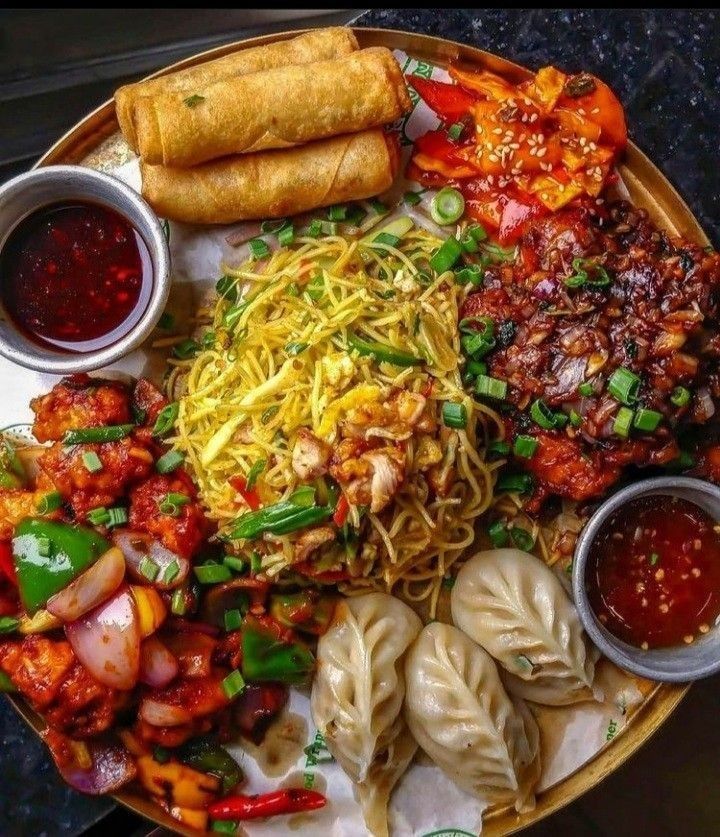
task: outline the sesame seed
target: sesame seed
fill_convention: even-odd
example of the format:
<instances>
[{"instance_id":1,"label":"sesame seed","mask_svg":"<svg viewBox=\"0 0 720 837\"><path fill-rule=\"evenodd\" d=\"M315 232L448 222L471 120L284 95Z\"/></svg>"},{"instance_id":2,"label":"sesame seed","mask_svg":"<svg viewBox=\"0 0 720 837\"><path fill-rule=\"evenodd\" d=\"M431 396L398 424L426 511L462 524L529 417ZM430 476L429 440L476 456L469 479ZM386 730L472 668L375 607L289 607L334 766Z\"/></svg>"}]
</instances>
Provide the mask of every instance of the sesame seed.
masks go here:
<instances>
[{"instance_id":1,"label":"sesame seed","mask_svg":"<svg viewBox=\"0 0 720 837\"><path fill-rule=\"evenodd\" d=\"M591 110L591 114L596 114L600 113L600 109L601 108L597 107Z\"/></svg>"},{"instance_id":2,"label":"sesame seed","mask_svg":"<svg viewBox=\"0 0 720 837\"><path fill-rule=\"evenodd\" d=\"M694 578L697 578L701 576L701 571L699 568L695 567L691 569L691 573Z\"/></svg>"},{"instance_id":3,"label":"sesame seed","mask_svg":"<svg viewBox=\"0 0 720 837\"><path fill-rule=\"evenodd\" d=\"M659 581L663 580L665 576L665 572L663 568L659 568L655 573L654 578L655 576L655 580Z\"/></svg>"},{"instance_id":4,"label":"sesame seed","mask_svg":"<svg viewBox=\"0 0 720 837\"><path fill-rule=\"evenodd\" d=\"M638 582L636 585L636 592L640 593L644 592L645 588L645 586L643 582Z\"/></svg>"},{"instance_id":5,"label":"sesame seed","mask_svg":"<svg viewBox=\"0 0 720 837\"><path fill-rule=\"evenodd\" d=\"M487 176L487 180L490 185L493 185L494 183L494 175L491 174Z\"/></svg>"},{"instance_id":6,"label":"sesame seed","mask_svg":"<svg viewBox=\"0 0 720 837\"><path fill-rule=\"evenodd\" d=\"M598 147L597 147L596 143L592 142L589 142L588 145L588 149L589 147L590 151L596 151Z\"/></svg>"},{"instance_id":7,"label":"sesame seed","mask_svg":"<svg viewBox=\"0 0 720 837\"><path fill-rule=\"evenodd\" d=\"M547 151L547 147L545 146L546 147L539 148L537 152L537 157L541 157L545 155Z\"/></svg>"},{"instance_id":8,"label":"sesame seed","mask_svg":"<svg viewBox=\"0 0 720 837\"><path fill-rule=\"evenodd\" d=\"M494 147L492 143L490 142L486 142L485 145L486 149L490 151L492 151Z\"/></svg>"},{"instance_id":9,"label":"sesame seed","mask_svg":"<svg viewBox=\"0 0 720 837\"><path fill-rule=\"evenodd\" d=\"M496 135L501 135L503 132L502 128L500 127L493 129L492 133Z\"/></svg>"},{"instance_id":10,"label":"sesame seed","mask_svg":"<svg viewBox=\"0 0 720 837\"><path fill-rule=\"evenodd\" d=\"M660 604L659 608L660 612L664 614L668 612L669 610L669 606L665 603L661 604Z\"/></svg>"},{"instance_id":11,"label":"sesame seed","mask_svg":"<svg viewBox=\"0 0 720 837\"><path fill-rule=\"evenodd\" d=\"M533 145L530 149L529 154L530 152L530 156L537 156L538 152L538 148Z\"/></svg>"},{"instance_id":12,"label":"sesame seed","mask_svg":"<svg viewBox=\"0 0 720 837\"><path fill-rule=\"evenodd\" d=\"M520 120L522 123L526 123L528 120L527 114L523 113Z\"/></svg>"},{"instance_id":13,"label":"sesame seed","mask_svg":"<svg viewBox=\"0 0 720 837\"><path fill-rule=\"evenodd\" d=\"M578 113L583 116L587 114L585 114L585 110L582 108L578 108Z\"/></svg>"},{"instance_id":14,"label":"sesame seed","mask_svg":"<svg viewBox=\"0 0 720 837\"><path fill-rule=\"evenodd\" d=\"M560 183L558 185L558 191L562 193L565 191L565 185ZM548 171L550 171L552 167L548 164Z\"/></svg>"},{"instance_id":15,"label":"sesame seed","mask_svg":"<svg viewBox=\"0 0 720 837\"><path fill-rule=\"evenodd\" d=\"M683 637L683 641L687 644L691 644L695 638L691 635L687 635Z\"/></svg>"},{"instance_id":16,"label":"sesame seed","mask_svg":"<svg viewBox=\"0 0 720 837\"><path fill-rule=\"evenodd\" d=\"M499 159L496 154L491 153L488 158L491 162L498 162L498 158Z\"/></svg>"},{"instance_id":17,"label":"sesame seed","mask_svg":"<svg viewBox=\"0 0 720 837\"><path fill-rule=\"evenodd\" d=\"M538 114L534 113L532 113L529 118L529 122L532 123L536 121L538 117Z\"/></svg>"},{"instance_id":18,"label":"sesame seed","mask_svg":"<svg viewBox=\"0 0 720 837\"><path fill-rule=\"evenodd\" d=\"M709 632L710 628L708 624L704 623L699 626L699 630L701 634L706 634Z\"/></svg>"},{"instance_id":19,"label":"sesame seed","mask_svg":"<svg viewBox=\"0 0 720 837\"><path fill-rule=\"evenodd\" d=\"M548 198L548 194L544 192L542 194L541 192L541 197L543 200L547 200Z\"/></svg>"},{"instance_id":20,"label":"sesame seed","mask_svg":"<svg viewBox=\"0 0 720 837\"><path fill-rule=\"evenodd\" d=\"M543 144L545 139L544 135L541 133L539 134L538 135L538 142L539 144Z\"/></svg>"},{"instance_id":21,"label":"sesame seed","mask_svg":"<svg viewBox=\"0 0 720 837\"><path fill-rule=\"evenodd\" d=\"M584 147L586 145L586 141L587 142L585 137L580 137L579 139L579 143L581 147Z\"/></svg>"}]
</instances>

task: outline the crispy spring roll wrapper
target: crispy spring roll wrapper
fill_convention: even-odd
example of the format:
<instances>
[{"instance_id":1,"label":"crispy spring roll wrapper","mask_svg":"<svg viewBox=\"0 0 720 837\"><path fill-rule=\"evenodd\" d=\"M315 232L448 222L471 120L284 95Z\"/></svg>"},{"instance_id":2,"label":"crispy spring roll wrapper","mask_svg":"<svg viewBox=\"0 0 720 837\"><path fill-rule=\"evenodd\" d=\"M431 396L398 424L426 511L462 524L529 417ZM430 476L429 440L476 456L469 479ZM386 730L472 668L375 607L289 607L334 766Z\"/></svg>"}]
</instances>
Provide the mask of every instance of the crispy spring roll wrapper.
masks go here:
<instances>
[{"instance_id":1,"label":"crispy spring roll wrapper","mask_svg":"<svg viewBox=\"0 0 720 837\"><path fill-rule=\"evenodd\" d=\"M312 31L292 39L243 50L157 78L124 86L118 89L115 94L116 113L120 128L127 142L136 151L137 141L132 120L132 110L138 98L173 93L189 96L210 85L223 79L288 65L310 63L348 55L358 49L357 39L351 29L338 27Z\"/></svg>"},{"instance_id":2,"label":"crispy spring roll wrapper","mask_svg":"<svg viewBox=\"0 0 720 837\"><path fill-rule=\"evenodd\" d=\"M394 121L409 109L410 101L405 82L397 62L389 49L378 47L359 51L342 58L302 65L285 66L221 81L198 92L198 98L189 102L181 93L138 99L133 112L140 154L146 163L181 167L190 166L225 156L293 146L317 139L360 131Z\"/></svg>"},{"instance_id":3,"label":"crispy spring roll wrapper","mask_svg":"<svg viewBox=\"0 0 720 837\"><path fill-rule=\"evenodd\" d=\"M173 220L201 224L223 224L243 220L287 217L319 207L374 196L389 188L399 167L399 150L396 136L387 136L380 128L360 133L322 140L292 149L267 151L227 158L190 169L147 165L141 160L142 194L159 216Z\"/></svg>"}]
</instances>

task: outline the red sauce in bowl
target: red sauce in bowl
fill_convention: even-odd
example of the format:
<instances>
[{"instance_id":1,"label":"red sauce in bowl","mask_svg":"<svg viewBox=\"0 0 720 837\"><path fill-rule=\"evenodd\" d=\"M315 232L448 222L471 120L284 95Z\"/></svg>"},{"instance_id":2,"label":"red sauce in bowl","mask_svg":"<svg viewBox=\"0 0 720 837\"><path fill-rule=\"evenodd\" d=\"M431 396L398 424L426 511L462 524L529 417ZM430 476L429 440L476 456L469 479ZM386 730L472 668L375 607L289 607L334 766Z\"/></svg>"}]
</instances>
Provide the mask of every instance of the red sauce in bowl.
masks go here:
<instances>
[{"instance_id":1,"label":"red sauce in bowl","mask_svg":"<svg viewBox=\"0 0 720 837\"><path fill-rule=\"evenodd\" d=\"M70 352L93 351L115 343L138 322L148 304L152 281L152 269L148 249L140 235L121 215L106 207L89 203L75 203L48 205L25 218L11 233L0 255L0 269L2 301L7 314L21 331L36 342Z\"/></svg>"},{"instance_id":2,"label":"red sauce in bowl","mask_svg":"<svg viewBox=\"0 0 720 837\"><path fill-rule=\"evenodd\" d=\"M671 646L690 642L709 631L720 613L720 526L707 512L687 500L675 497L654 495L629 502L608 519L593 543L587 575L588 593L591 606L601 622L614 636L643 649Z\"/></svg>"}]
</instances>

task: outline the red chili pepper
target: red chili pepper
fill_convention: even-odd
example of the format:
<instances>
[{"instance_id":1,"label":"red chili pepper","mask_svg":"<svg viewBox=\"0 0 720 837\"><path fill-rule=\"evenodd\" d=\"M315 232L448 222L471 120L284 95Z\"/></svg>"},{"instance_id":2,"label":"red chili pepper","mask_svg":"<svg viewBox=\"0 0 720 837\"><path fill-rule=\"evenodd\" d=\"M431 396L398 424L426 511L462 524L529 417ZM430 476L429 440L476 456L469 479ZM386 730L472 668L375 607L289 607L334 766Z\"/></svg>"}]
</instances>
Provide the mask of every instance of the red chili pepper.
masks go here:
<instances>
[{"instance_id":1,"label":"red chili pepper","mask_svg":"<svg viewBox=\"0 0 720 837\"><path fill-rule=\"evenodd\" d=\"M526 223L532 219L542 214L545 209L533 198L529 196L521 200L514 198L508 198L503 205L502 210L498 237L501 244L508 244L516 242L522 235Z\"/></svg>"},{"instance_id":2,"label":"red chili pepper","mask_svg":"<svg viewBox=\"0 0 720 837\"><path fill-rule=\"evenodd\" d=\"M454 121L466 114L477 99L458 86L430 79L426 79L412 75L405 76L409 83L436 114L447 121Z\"/></svg>"},{"instance_id":3,"label":"red chili pepper","mask_svg":"<svg viewBox=\"0 0 720 837\"><path fill-rule=\"evenodd\" d=\"M247 487L247 483L244 477L238 475L230 478L229 482L231 485L242 497L251 510L257 510L260 506L260 498L255 488L249 489Z\"/></svg>"},{"instance_id":4,"label":"red chili pepper","mask_svg":"<svg viewBox=\"0 0 720 837\"><path fill-rule=\"evenodd\" d=\"M333 523L339 528L345 524L350 510L350 505L345 495L341 494L332 517Z\"/></svg>"},{"instance_id":5,"label":"red chili pepper","mask_svg":"<svg viewBox=\"0 0 720 837\"><path fill-rule=\"evenodd\" d=\"M311 562L301 562L292 565L292 570L300 574L311 578L318 582L331 584L341 581L347 580L350 576L347 570L339 570L317 571Z\"/></svg>"},{"instance_id":6,"label":"red chili pepper","mask_svg":"<svg viewBox=\"0 0 720 837\"><path fill-rule=\"evenodd\" d=\"M290 788L252 796L242 795L230 796L207 807L210 818L222 820L246 820L292 813L314 810L324 807L327 799L321 794L315 791L295 788Z\"/></svg>"},{"instance_id":7,"label":"red chili pepper","mask_svg":"<svg viewBox=\"0 0 720 837\"><path fill-rule=\"evenodd\" d=\"M6 541L0 541L0 573L4 575L16 588L18 585L15 566L12 554L12 550L10 542Z\"/></svg>"},{"instance_id":8,"label":"red chili pepper","mask_svg":"<svg viewBox=\"0 0 720 837\"><path fill-rule=\"evenodd\" d=\"M468 162L457 155L462 147L450 141L446 132L441 130L428 132L415 140L415 150L435 159L449 163L454 166L468 166Z\"/></svg>"}]
</instances>

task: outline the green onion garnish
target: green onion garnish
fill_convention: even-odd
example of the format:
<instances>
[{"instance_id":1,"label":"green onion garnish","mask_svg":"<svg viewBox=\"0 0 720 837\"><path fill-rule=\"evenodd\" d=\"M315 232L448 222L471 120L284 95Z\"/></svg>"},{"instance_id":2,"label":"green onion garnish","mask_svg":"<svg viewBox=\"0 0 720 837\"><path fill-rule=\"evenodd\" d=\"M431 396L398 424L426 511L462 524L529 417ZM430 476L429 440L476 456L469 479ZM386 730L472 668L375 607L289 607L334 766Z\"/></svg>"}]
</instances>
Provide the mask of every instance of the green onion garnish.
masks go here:
<instances>
[{"instance_id":1,"label":"green onion garnish","mask_svg":"<svg viewBox=\"0 0 720 837\"><path fill-rule=\"evenodd\" d=\"M472 333L465 333L461 338L461 345L465 354L472 359L479 360L495 348L496 342L494 338L480 332L474 332Z\"/></svg>"},{"instance_id":2,"label":"green onion garnish","mask_svg":"<svg viewBox=\"0 0 720 837\"><path fill-rule=\"evenodd\" d=\"M506 492L529 493L533 487L533 479L530 474L522 473L515 473L513 474L504 474L497 481L496 488L498 492Z\"/></svg>"},{"instance_id":3,"label":"green onion garnish","mask_svg":"<svg viewBox=\"0 0 720 837\"><path fill-rule=\"evenodd\" d=\"M229 568L221 564L212 563L200 565L194 567L194 572L198 581L202 584L214 584L228 581L232 578L232 574Z\"/></svg>"},{"instance_id":4,"label":"green onion garnish","mask_svg":"<svg viewBox=\"0 0 720 837\"><path fill-rule=\"evenodd\" d=\"M519 549L528 552L534 547L535 540L531 533L524 529L519 527L512 527L510 530L510 536L515 546Z\"/></svg>"},{"instance_id":5,"label":"green onion garnish","mask_svg":"<svg viewBox=\"0 0 720 837\"><path fill-rule=\"evenodd\" d=\"M582 419L581 415L577 413L574 409L571 409L569 414L570 422L573 427L580 427L582 423Z\"/></svg>"},{"instance_id":6,"label":"green onion garnish","mask_svg":"<svg viewBox=\"0 0 720 837\"><path fill-rule=\"evenodd\" d=\"M212 820L210 827L210 830L217 833L230 834L236 834L239 826L239 821L229 820Z\"/></svg>"},{"instance_id":7,"label":"green onion garnish","mask_svg":"<svg viewBox=\"0 0 720 837\"><path fill-rule=\"evenodd\" d=\"M639 376L624 367L618 367L612 374L608 381L608 390L612 396L622 403L629 406L635 403L641 383Z\"/></svg>"},{"instance_id":8,"label":"green onion garnish","mask_svg":"<svg viewBox=\"0 0 720 837\"><path fill-rule=\"evenodd\" d=\"M253 259L257 260L265 258L271 253L265 241L261 238L253 238L248 243L250 250Z\"/></svg>"},{"instance_id":9,"label":"green onion garnish","mask_svg":"<svg viewBox=\"0 0 720 837\"><path fill-rule=\"evenodd\" d=\"M162 579L163 584L169 584L173 582L180 572L180 566L177 559L173 559L173 560L166 568L163 574Z\"/></svg>"},{"instance_id":10,"label":"green onion garnish","mask_svg":"<svg viewBox=\"0 0 720 837\"><path fill-rule=\"evenodd\" d=\"M592 382L586 381L579 385L578 390L579 394L584 397L588 397L593 395L594 389Z\"/></svg>"},{"instance_id":11,"label":"green onion garnish","mask_svg":"<svg viewBox=\"0 0 720 837\"><path fill-rule=\"evenodd\" d=\"M349 207L346 214L345 222L354 226L360 226L367 214L366 210L356 204Z\"/></svg>"},{"instance_id":12,"label":"green onion garnish","mask_svg":"<svg viewBox=\"0 0 720 837\"><path fill-rule=\"evenodd\" d=\"M201 344L203 348L208 349L212 348L215 344L216 340L216 332L213 330L209 330L204 333L201 340Z\"/></svg>"},{"instance_id":13,"label":"green onion garnish","mask_svg":"<svg viewBox=\"0 0 720 837\"><path fill-rule=\"evenodd\" d=\"M507 392L507 382L502 380L485 375L479 375L476 381L475 390L477 395L497 400L501 400L505 399Z\"/></svg>"},{"instance_id":14,"label":"green onion garnish","mask_svg":"<svg viewBox=\"0 0 720 837\"><path fill-rule=\"evenodd\" d=\"M289 495L288 501L294 505L302 507L311 507L315 502L316 488L313 486L305 485L299 487Z\"/></svg>"},{"instance_id":15,"label":"green onion garnish","mask_svg":"<svg viewBox=\"0 0 720 837\"><path fill-rule=\"evenodd\" d=\"M259 553L255 552L252 552L251 555L250 570L252 575L256 575L262 571L262 559Z\"/></svg>"},{"instance_id":16,"label":"green onion garnish","mask_svg":"<svg viewBox=\"0 0 720 837\"><path fill-rule=\"evenodd\" d=\"M171 331L174 327L175 322L174 317L169 311L165 311L158 320L157 327L162 330L167 331Z\"/></svg>"},{"instance_id":17,"label":"green onion garnish","mask_svg":"<svg viewBox=\"0 0 720 837\"><path fill-rule=\"evenodd\" d=\"M226 676L222 682L222 687L227 699L232 700L241 694L245 689L245 682L243 677L239 670L236 669Z\"/></svg>"},{"instance_id":18,"label":"green onion garnish","mask_svg":"<svg viewBox=\"0 0 720 837\"><path fill-rule=\"evenodd\" d=\"M172 402L162 409L158 415L152 430L152 435L156 437L164 436L173 428L179 412L179 402Z\"/></svg>"},{"instance_id":19,"label":"green onion garnish","mask_svg":"<svg viewBox=\"0 0 720 837\"><path fill-rule=\"evenodd\" d=\"M89 522L93 525L98 526L107 524L110 519L109 511L104 507L97 507L88 511L86 516Z\"/></svg>"},{"instance_id":20,"label":"green onion garnish","mask_svg":"<svg viewBox=\"0 0 720 837\"><path fill-rule=\"evenodd\" d=\"M619 409L614 421L613 427L613 431L616 435L627 438L633 421L634 413L630 408L624 406Z\"/></svg>"},{"instance_id":21,"label":"green onion garnish","mask_svg":"<svg viewBox=\"0 0 720 837\"><path fill-rule=\"evenodd\" d=\"M536 424L545 429L553 429L556 425L556 416L553 412L542 399L538 399L532 403L530 410L531 417Z\"/></svg>"},{"instance_id":22,"label":"green onion garnish","mask_svg":"<svg viewBox=\"0 0 720 837\"><path fill-rule=\"evenodd\" d=\"M525 435L518 435L515 440L513 446L513 453L517 456L528 459L533 456L538 446L538 440L531 436Z\"/></svg>"},{"instance_id":23,"label":"green onion garnish","mask_svg":"<svg viewBox=\"0 0 720 837\"><path fill-rule=\"evenodd\" d=\"M42 496L37 504L37 511L41 514L48 514L58 509L62 504L62 496L59 492L55 491Z\"/></svg>"},{"instance_id":24,"label":"green onion garnish","mask_svg":"<svg viewBox=\"0 0 720 837\"><path fill-rule=\"evenodd\" d=\"M319 219L315 219L310 222L306 234L309 237L318 238L322 231L322 221Z\"/></svg>"},{"instance_id":25,"label":"green onion garnish","mask_svg":"<svg viewBox=\"0 0 720 837\"><path fill-rule=\"evenodd\" d=\"M130 435L136 427L132 424L118 425L73 429L66 431L62 441L63 445L68 446L79 444L105 443L108 442L118 441Z\"/></svg>"},{"instance_id":26,"label":"green onion garnish","mask_svg":"<svg viewBox=\"0 0 720 837\"><path fill-rule=\"evenodd\" d=\"M458 190L451 187L444 187L434 195L430 205L430 213L432 218L437 224L444 225L448 225L457 222L463 215L465 208L465 201L462 194Z\"/></svg>"},{"instance_id":27,"label":"green onion garnish","mask_svg":"<svg viewBox=\"0 0 720 837\"><path fill-rule=\"evenodd\" d=\"M659 559L659 554L655 552L652 552L649 559L651 565L654 566L658 563Z\"/></svg>"},{"instance_id":28,"label":"green onion garnish","mask_svg":"<svg viewBox=\"0 0 720 837\"><path fill-rule=\"evenodd\" d=\"M216 282L216 290L219 296L231 303L236 302L238 294L237 278L230 276L224 275Z\"/></svg>"},{"instance_id":29,"label":"green onion garnish","mask_svg":"<svg viewBox=\"0 0 720 837\"><path fill-rule=\"evenodd\" d=\"M690 390L682 386L678 386L673 389L670 399L673 404L679 407L685 406L690 402L691 396Z\"/></svg>"},{"instance_id":30,"label":"green onion garnish","mask_svg":"<svg viewBox=\"0 0 720 837\"><path fill-rule=\"evenodd\" d=\"M647 432L652 432L657 428L663 417L660 412L644 408L639 408L636 412L633 421L633 425L636 429Z\"/></svg>"},{"instance_id":31,"label":"green onion garnish","mask_svg":"<svg viewBox=\"0 0 720 837\"><path fill-rule=\"evenodd\" d=\"M266 234L275 234L281 230L285 226L291 222L286 219L268 219L261 222L260 229L261 233Z\"/></svg>"},{"instance_id":32,"label":"green onion garnish","mask_svg":"<svg viewBox=\"0 0 720 837\"><path fill-rule=\"evenodd\" d=\"M125 524L128 520L127 510L123 507L114 507L107 510L108 518L105 525L109 528Z\"/></svg>"},{"instance_id":33,"label":"green onion garnish","mask_svg":"<svg viewBox=\"0 0 720 837\"><path fill-rule=\"evenodd\" d=\"M289 223L280 230L277 233L278 242L281 247L286 247L292 244L295 236L293 223Z\"/></svg>"},{"instance_id":34,"label":"green onion garnish","mask_svg":"<svg viewBox=\"0 0 720 837\"><path fill-rule=\"evenodd\" d=\"M171 611L174 615L181 616L185 615L187 607L187 603L185 591L180 587L173 592L171 599Z\"/></svg>"},{"instance_id":35,"label":"green onion garnish","mask_svg":"<svg viewBox=\"0 0 720 837\"><path fill-rule=\"evenodd\" d=\"M385 215L388 211L388 207L380 200L375 199L370 201L371 208L375 213L379 215Z\"/></svg>"},{"instance_id":36,"label":"green onion garnish","mask_svg":"<svg viewBox=\"0 0 720 837\"><path fill-rule=\"evenodd\" d=\"M87 471L94 473L101 471L103 467L102 463L98 455L93 451L87 451L82 454L82 462Z\"/></svg>"},{"instance_id":37,"label":"green onion garnish","mask_svg":"<svg viewBox=\"0 0 720 837\"><path fill-rule=\"evenodd\" d=\"M49 537L38 537L36 543L37 551L40 556L44 557L48 557L50 556L52 544Z\"/></svg>"},{"instance_id":38,"label":"green onion garnish","mask_svg":"<svg viewBox=\"0 0 720 837\"><path fill-rule=\"evenodd\" d=\"M430 266L437 274L441 274L451 269L461 257L463 252L462 247L456 238L451 237L446 239L434 255L430 258Z\"/></svg>"},{"instance_id":39,"label":"green onion garnish","mask_svg":"<svg viewBox=\"0 0 720 837\"><path fill-rule=\"evenodd\" d=\"M285 351L288 356L296 356L300 354L308 348L309 344L305 342L290 342L285 347Z\"/></svg>"},{"instance_id":40,"label":"green onion garnish","mask_svg":"<svg viewBox=\"0 0 720 837\"><path fill-rule=\"evenodd\" d=\"M171 756L170 751L165 747L161 746L157 746L153 748L153 759L160 764L164 764L169 762Z\"/></svg>"},{"instance_id":41,"label":"green onion garnish","mask_svg":"<svg viewBox=\"0 0 720 837\"><path fill-rule=\"evenodd\" d=\"M20 624L20 620L14 617L6 616L2 616L0 619L0 633L4 634L9 633L16 631Z\"/></svg>"},{"instance_id":42,"label":"green onion garnish","mask_svg":"<svg viewBox=\"0 0 720 837\"><path fill-rule=\"evenodd\" d=\"M463 233L479 243L487 239L487 233L484 227L481 224L476 223L469 225Z\"/></svg>"},{"instance_id":43,"label":"green onion garnish","mask_svg":"<svg viewBox=\"0 0 720 837\"><path fill-rule=\"evenodd\" d=\"M177 358L183 360L189 359L195 356L199 349L198 343L192 339L188 338L183 340L173 347L173 355Z\"/></svg>"},{"instance_id":44,"label":"green onion garnish","mask_svg":"<svg viewBox=\"0 0 720 837\"><path fill-rule=\"evenodd\" d=\"M375 237L372 242L373 245L383 245L391 247L396 247L401 242L399 237L386 232L382 232Z\"/></svg>"},{"instance_id":45,"label":"green onion garnish","mask_svg":"<svg viewBox=\"0 0 720 837\"><path fill-rule=\"evenodd\" d=\"M161 474L167 474L171 473L183 464L185 457L181 452L172 450L166 453L157 460L156 465L156 470Z\"/></svg>"},{"instance_id":46,"label":"green onion garnish","mask_svg":"<svg viewBox=\"0 0 720 837\"><path fill-rule=\"evenodd\" d=\"M489 444L487 448L487 454L496 454L502 456L508 455L511 449L509 442L502 440L497 440Z\"/></svg>"},{"instance_id":47,"label":"green onion garnish","mask_svg":"<svg viewBox=\"0 0 720 837\"><path fill-rule=\"evenodd\" d=\"M323 235L332 236L336 236L338 233L338 223L333 221L321 221L321 231Z\"/></svg>"},{"instance_id":48,"label":"green onion garnish","mask_svg":"<svg viewBox=\"0 0 720 837\"><path fill-rule=\"evenodd\" d=\"M341 205L336 205L328 208L327 217L329 221L342 221L346 220L347 212L347 206Z\"/></svg>"},{"instance_id":49,"label":"green onion garnish","mask_svg":"<svg viewBox=\"0 0 720 837\"><path fill-rule=\"evenodd\" d=\"M557 412L553 414L554 423L554 427L560 429L566 427L569 421L569 416L563 412Z\"/></svg>"},{"instance_id":50,"label":"green onion garnish","mask_svg":"<svg viewBox=\"0 0 720 837\"><path fill-rule=\"evenodd\" d=\"M170 492L159 501L158 506L160 512L165 515L173 517L177 517L180 515L182 506L190 503L190 497L182 493L176 492Z\"/></svg>"},{"instance_id":51,"label":"green onion garnish","mask_svg":"<svg viewBox=\"0 0 720 837\"><path fill-rule=\"evenodd\" d=\"M467 410L464 404L457 403L445 402L442 408L442 417L444 425L451 428L462 429L466 428L467 424Z\"/></svg>"},{"instance_id":52,"label":"green onion garnish","mask_svg":"<svg viewBox=\"0 0 720 837\"><path fill-rule=\"evenodd\" d=\"M487 364L483 362L474 359L470 359L466 366L466 370L473 378L479 375L487 373Z\"/></svg>"},{"instance_id":53,"label":"green onion garnish","mask_svg":"<svg viewBox=\"0 0 720 837\"><path fill-rule=\"evenodd\" d=\"M247 562L240 558L230 555L226 555L223 559L223 564L238 573L244 573L247 568Z\"/></svg>"},{"instance_id":54,"label":"green onion garnish","mask_svg":"<svg viewBox=\"0 0 720 837\"><path fill-rule=\"evenodd\" d=\"M509 536L506 526L502 521L497 521L488 526L488 534L492 543L495 548L500 548L506 546L508 542Z\"/></svg>"},{"instance_id":55,"label":"green onion garnish","mask_svg":"<svg viewBox=\"0 0 720 837\"><path fill-rule=\"evenodd\" d=\"M265 468L267 464L267 459L259 459L251 467L246 480L246 489L251 490L254 486L258 478Z\"/></svg>"},{"instance_id":56,"label":"green onion garnish","mask_svg":"<svg viewBox=\"0 0 720 837\"><path fill-rule=\"evenodd\" d=\"M452 140L457 141L461 136L465 128L465 123L461 122L456 122L449 126L447 133L448 137Z\"/></svg>"},{"instance_id":57,"label":"green onion garnish","mask_svg":"<svg viewBox=\"0 0 720 837\"><path fill-rule=\"evenodd\" d=\"M279 411L279 406L273 405L264 410L261 416L261 424L267 424Z\"/></svg>"},{"instance_id":58,"label":"green onion garnish","mask_svg":"<svg viewBox=\"0 0 720 837\"><path fill-rule=\"evenodd\" d=\"M159 573L159 566L146 555L141 561L138 567L140 573L151 583L155 581Z\"/></svg>"},{"instance_id":59,"label":"green onion garnish","mask_svg":"<svg viewBox=\"0 0 720 837\"><path fill-rule=\"evenodd\" d=\"M234 609L230 610L226 610L224 616L224 627L227 632L239 629L241 626L243 617L239 609Z\"/></svg>"},{"instance_id":60,"label":"green onion garnish","mask_svg":"<svg viewBox=\"0 0 720 837\"><path fill-rule=\"evenodd\" d=\"M470 283L476 286L478 286L482 284L484 277L484 272L478 265L469 265L455 272L455 280L458 284L463 285Z\"/></svg>"},{"instance_id":61,"label":"green onion garnish","mask_svg":"<svg viewBox=\"0 0 720 837\"><path fill-rule=\"evenodd\" d=\"M406 204L410 206L414 206L420 203L422 199L422 191L409 191L404 194L403 200Z\"/></svg>"}]
</instances>

